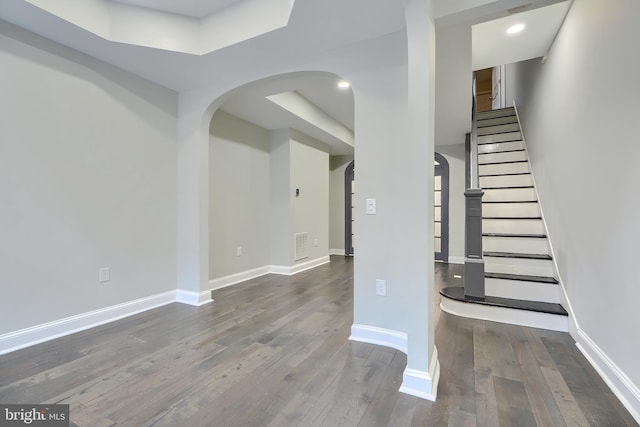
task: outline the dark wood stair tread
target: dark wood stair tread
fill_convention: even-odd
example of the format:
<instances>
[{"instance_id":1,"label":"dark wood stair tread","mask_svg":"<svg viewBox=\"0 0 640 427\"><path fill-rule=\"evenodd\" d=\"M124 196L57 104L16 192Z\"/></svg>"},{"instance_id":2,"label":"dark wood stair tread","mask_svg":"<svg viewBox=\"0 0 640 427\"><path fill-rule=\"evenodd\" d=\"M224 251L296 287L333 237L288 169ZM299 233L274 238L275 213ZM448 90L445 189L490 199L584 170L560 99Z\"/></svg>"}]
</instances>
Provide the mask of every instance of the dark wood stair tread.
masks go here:
<instances>
[{"instance_id":1,"label":"dark wood stair tread","mask_svg":"<svg viewBox=\"0 0 640 427\"><path fill-rule=\"evenodd\" d=\"M486 219L507 220L540 220L543 218L539 216L530 217L532 216L523 217L512 217L514 216L508 217L499 217L494 216L490 217L484 217L481 219Z\"/></svg>"},{"instance_id":2,"label":"dark wood stair tread","mask_svg":"<svg viewBox=\"0 0 640 427\"><path fill-rule=\"evenodd\" d=\"M488 296L481 299L472 298L464 296L464 287L448 287L441 289L440 294L444 297L449 298L457 301L476 304L513 309L545 313L563 316L568 316L567 312L561 304L543 302L522 300Z\"/></svg>"},{"instance_id":3,"label":"dark wood stair tread","mask_svg":"<svg viewBox=\"0 0 640 427\"><path fill-rule=\"evenodd\" d=\"M491 257L514 258L525 259L548 260L552 260L551 256L547 254L533 254L523 253L501 252L484 252L483 255L486 256Z\"/></svg>"},{"instance_id":4,"label":"dark wood stair tread","mask_svg":"<svg viewBox=\"0 0 640 427\"><path fill-rule=\"evenodd\" d=\"M483 233L483 237L493 237L526 238L545 238L548 237L544 234L522 234L502 233Z\"/></svg>"},{"instance_id":5,"label":"dark wood stair tread","mask_svg":"<svg viewBox=\"0 0 640 427\"><path fill-rule=\"evenodd\" d=\"M520 186L485 186L480 189L485 190L500 190L517 189L534 188L534 186L530 185L522 185Z\"/></svg>"},{"instance_id":6,"label":"dark wood stair tread","mask_svg":"<svg viewBox=\"0 0 640 427\"><path fill-rule=\"evenodd\" d=\"M484 201L483 199L482 203L488 204L503 203L507 204L526 203L536 203L539 201L535 200L508 200L502 201L498 200L494 201Z\"/></svg>"},{"instance_id":7,"label":"dark wood stair tread","mask_svg":"<svg viewBox=\"0 0 640 427\"><path fill-rule=\"evenodd\" d=\"M510 280L524 281L542 283L554 284L558 284L558 282L555 278L551 277L539 276L523 275L503 273L493 273L485 272L485 278L503 279Z\"/></svg>"}]
</instances>

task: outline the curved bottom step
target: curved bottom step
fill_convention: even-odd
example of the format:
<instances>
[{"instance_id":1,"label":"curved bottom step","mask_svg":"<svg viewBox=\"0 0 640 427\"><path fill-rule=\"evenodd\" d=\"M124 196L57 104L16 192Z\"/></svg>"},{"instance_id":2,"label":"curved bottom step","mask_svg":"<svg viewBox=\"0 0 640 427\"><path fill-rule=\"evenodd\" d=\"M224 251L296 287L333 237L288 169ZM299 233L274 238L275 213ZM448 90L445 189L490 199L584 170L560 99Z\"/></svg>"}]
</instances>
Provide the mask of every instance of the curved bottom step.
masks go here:
<instances>
[{"instance_id":1,"label":"curved bottom step","mask_svg":"<svg viewBox=\"0 0 640 427\"><path fill-rule=\"evenodd\" d=\"M448 287L439 291L443 297L440 306L442 310L450 314L474 319L485 320L558 331L568 332L568 315L566 311L561 305L557 304L508 299L488 296L481 300L466 298L462 287Z\"/></svg>"}]
</instances>

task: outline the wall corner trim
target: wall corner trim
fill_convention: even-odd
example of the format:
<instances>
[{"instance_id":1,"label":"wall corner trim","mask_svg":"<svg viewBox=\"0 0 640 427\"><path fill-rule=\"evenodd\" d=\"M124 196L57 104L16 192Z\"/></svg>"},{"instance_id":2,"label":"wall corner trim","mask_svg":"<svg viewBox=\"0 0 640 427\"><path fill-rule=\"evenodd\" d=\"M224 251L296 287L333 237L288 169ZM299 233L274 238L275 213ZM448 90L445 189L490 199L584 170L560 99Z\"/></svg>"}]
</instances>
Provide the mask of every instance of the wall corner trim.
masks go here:
<instances>
[{"instance_id":1,"label":"wall corner trim","mask_svg":"<svg viewBox=\"0 0 640 427\"><path fill-rule=\"evenodd\" d=\"M440 375L440 365L439 365L437 349L434 346L434 350L428 372L427 372L406 367L403 376L403 382L399 390L400 392L428 400L435 401L436 399L438 386Z\"/></svg>"},{"instance_id":2,"label":"wall corner trim","mask_svg":"<svg viewBox=\"0 0 640 427\"><path fill-rule=\"evenodd\" d=\"M581 352L602 378L608 386L629 412L636 421L640 424L640 389L628 377L583 330L578 329L576 334L573 336L576 341L576 345Z\"/></svg>"},{"instance_id":3,"label":"wall corner trim","mask_svg":"<svg viewBox=\"0 0 640 427\"><path fill-rule=\"evenodd\" d=\"M176 301L176 290L166 292L87 312L8 333L0 335L0 355L4 354L57 338L75 333L136 314L155 308L172 303Z\"/></svg>"},{"instance_id":4,"label":"wall corner trim","mask_svg":"<svg viewBox=\"0 0 640 427\"><path fill-rule=\"evenodd\" d=\"M178 289L175 293L175 302L182 303L194 306L201 306L213 302L210 290L200 292L186 291L188 290Z\"/></svg>"},{"instance_id":5,"label":"wall corner trim","mask_svg":"<svg viewBox=\"0 0 640 427\"><path fill-rule=\"evenodd\" d=\"M406 333L398 331L377 327L359 324L353 324L351 328L351 333L350 340L360 342L371 344L380 345L395 349L406 354L408 347L408 337Z\"/></svg>"}]
</instances>

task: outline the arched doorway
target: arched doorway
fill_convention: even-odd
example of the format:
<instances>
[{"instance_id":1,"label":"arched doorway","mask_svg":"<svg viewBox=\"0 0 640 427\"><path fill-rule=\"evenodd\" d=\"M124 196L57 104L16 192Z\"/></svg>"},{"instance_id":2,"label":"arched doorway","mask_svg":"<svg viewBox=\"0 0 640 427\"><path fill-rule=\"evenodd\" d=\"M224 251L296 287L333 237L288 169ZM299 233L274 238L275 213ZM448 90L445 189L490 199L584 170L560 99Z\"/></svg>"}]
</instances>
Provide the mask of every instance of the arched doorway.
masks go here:
<instances>
[{"instance_id":1,"label":"arched doorway","mask_svg":"<svg viewBox=\"0 0 640 427\"><path fill-rule=\"evenodd\" d=\"M353 256L354 252L353 241L353 217L354 209L353 202L355 189L354 178L354 161L352 160L345 170L345 255L349 256Z\"/></svg>"},{"instance_id":2,"label":"arched doorway","mask_svg":"<svg viewBox=\"0 0 640 427\"><path fill-rule=\"evenodd\" d=\"M445 157L436 152L434 162L434 253L434 259L441 261L448 262L449 248L449 166Z\"/></svg>"}]
</instances>

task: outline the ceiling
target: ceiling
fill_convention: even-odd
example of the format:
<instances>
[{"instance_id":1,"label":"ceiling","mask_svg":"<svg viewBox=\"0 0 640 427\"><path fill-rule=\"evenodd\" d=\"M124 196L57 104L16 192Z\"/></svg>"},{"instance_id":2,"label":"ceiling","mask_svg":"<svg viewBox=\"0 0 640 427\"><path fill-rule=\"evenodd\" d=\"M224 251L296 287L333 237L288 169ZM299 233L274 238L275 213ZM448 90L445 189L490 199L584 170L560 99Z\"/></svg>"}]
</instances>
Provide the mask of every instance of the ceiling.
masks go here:
<instances>
[{"instance_id":1,"label":"ceiling","mask_svg":"<svg viewBox=\"0 0 640 427\"><path fill-rule=\"evenodd\" d=\"M203 18L221 10L230 5L242 1L242 0L153 0L110 0L110 1L148 9L152 9L175 14L185 16L196 18Z\"/></svg>"},{"instance_id":2,"label":"ceiling","mask_svg":"<svg viewBox=\"0 0 640 427\"><path fill-rule=\"evenodd\" d=\"M177 91L188 91L211 83L211 75L241 75L243 70L274 62L285 64L290 60L403 30L404 12L400 0L375 0L375 8L369 0L159 0L62 0L0 0L0 18L13 24ZM267 129L294 128L325 143L332 155L353 153L345 129L353 135L354 121L353 95L351 90L341 91L336 88L338 76L319 73L273 85L253 86L247 91L240 91L220 108L230 113ZM469 19L473 34L473 69L544 55L555 35L570 3L565 1L558 5L531 10L483 23ZM303 110L316 112L315 118L304 117L267 96L289 93L298 105L307 104ZM517 37L507 38L503 29L512 21L527 22L527 29ZM201 37L203 23L212 24L207 38L216 42L203 48L196 36ZM271 26L260 26L277 7L283 8ZM483 1L478 3L510 5L519 0ZM167 22L185 30L172 38L172 27ZM550 3L558 0L530 0L539 3ZM199 32L191 34L188 26L195 26ZM104 18L109 31L101 27ZM247 27L256 27L254 32L248 31ZM155 23L165 23L153 29Z\"/></svg>"},{"instance_id":3,"label":"ceiling","mask_svg":"<svg viewBox=\"0 0 640 427\"><path fill-rule=\"evenodd\" d=\"M513 63L533 58L545 56L555 37L565 17L570 5L570 1L563 1L558 3L530 10L526 9L520 13L514 13L509 16L477 24L472 26L472 65L474 71L499 65ZM524 29L518 33L510 35L506 33L507 29L516 24L521 24L525 25Z\"/></svg>"}]
</instances>

